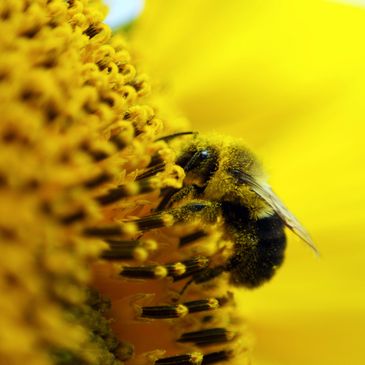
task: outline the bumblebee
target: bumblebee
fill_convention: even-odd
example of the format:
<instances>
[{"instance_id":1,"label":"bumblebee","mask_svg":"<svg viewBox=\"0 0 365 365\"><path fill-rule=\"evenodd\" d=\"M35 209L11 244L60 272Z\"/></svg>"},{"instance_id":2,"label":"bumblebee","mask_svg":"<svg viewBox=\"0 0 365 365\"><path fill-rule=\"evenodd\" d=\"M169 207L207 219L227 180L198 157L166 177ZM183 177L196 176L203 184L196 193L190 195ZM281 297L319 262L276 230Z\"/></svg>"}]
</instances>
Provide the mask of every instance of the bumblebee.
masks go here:
<instances>
[{"instance_id":1,"label":"bumblebee","mask_svg":"<svg viewBox=\"0 0 365 365\"><path fill-rule=\"evenodd\" d=\"M172 258L182 261L134 266L126 264L116 265L118 276L131 279L159 279L170 278L173 282L187 279L181 290L170 296L164 305L153 305L139 296L133 306L135 310L135 319L152 320L170 319L181 320L183 332L176 339L177 343L191 344L195 352L157 358L154 365L212 364L230 359L246 349L240 338L242 334L228 305L234 300L231 291L221 292L220 288L213 279L225 274L233 286L254 288L271 279L284 260L286 237L285 228L289 228L316 252L316 248L308 233L271 190L261 166L257 159L240 140L216 135L200 135L186 131L158 139L178 151L175 163L179 184L166 184L168 188L162 188L158 205L151 214L141 218L119 222L109 226L86 227L84 234L103 238L111 247L103 253L103 258L109 260L129 260L144 261L147 251L152 247L144 233L154 229L195 222L202 223L203 230L194 231L180 238L178 250L171 246ZM129 185L116 187L97 197L97 203L104 205L112 204L127 196L147 193L156 191L156 175L170 171L161 155L152 155L150 165ZM217 225L222 233L222 244L212 239L205 246L212 244L214 249L211 253L195 254L194 248L206 248L201 242L190 251L184 251L186 246L205 236L211 225ZM201 291L194 291L183 301L183 295L191 283L208 283ZM194 321L183 321L186 315L196 316ZM125 235L133 235L131 240L120 239ZM210 351L203 350L204 346L210 346ZM209 296L200 297L202 293ZM185 175L179 175L183 170ZM188 229L197 226L193 224ZM215 314L205 314L211 311Z\"/></svg>"},{"instance_id":2,"label":"bumblebee","mask_svg":"<svg viewBox=\"0 0 365 365\"><path fill-rule=\"evenodd\" d=\"M233 285L254 288L271 279L284 260L286 241L285 227L289 228L316 252L316 248L308 233L274 193L267 182L263 169L255 156L238 140L217 135L202 136L194 134L178 156L176 162L185 172L182 189L168 188L162 191L162 199L154 214L141 219L137 222L139 230L143 230L187 222L197 219L212 225L221 219L225 236L234 243L232 253L223 264L206 267L191 273L191 282L202 283L210 280L225 272L229 273L230 281ZM180 133L160 138L169 143L173 139L189 133ZM158 171L158 164L151 166L150 171ZM145 179L150 174L147 170L139 179Z\"/></svg>"}]
</instances>

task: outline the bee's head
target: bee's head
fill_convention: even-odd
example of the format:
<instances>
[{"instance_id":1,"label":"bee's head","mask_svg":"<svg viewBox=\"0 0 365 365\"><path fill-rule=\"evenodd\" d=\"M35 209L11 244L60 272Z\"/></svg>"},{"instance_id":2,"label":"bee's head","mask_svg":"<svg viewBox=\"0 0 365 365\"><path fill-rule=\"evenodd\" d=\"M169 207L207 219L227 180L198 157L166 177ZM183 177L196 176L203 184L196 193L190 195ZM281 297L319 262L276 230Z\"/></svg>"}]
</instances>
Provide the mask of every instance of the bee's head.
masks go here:
<instances>
[{"instance_id":1,"label":"bee's head","mask_svg":"<svg viewBox=\"0 0 365 365\"><path fill-rule=\"evenodd\" d=\"M219 150L216 146L202 142L202 138L197 140L193 140L182 152L176 162L179 165L184 169L186 176L185 182L189 184L193 184L201 187L206 186L211 178L218 168L219 162Z\"/></svg>"},{"instance_id":2,"label":"bee's head","mask_svg":"<svg viewBox=\"0 0 365 365\"><path fill-rule=\"evenodd\" d=\"M211 138L206 142L200 140L190 145L188 152L183 155L186 159L190 153L189 167L187 170L187 180L191 177L195 179L200 178L205 182L205 196L209 199L219 201L224 201L236 203L246 207L250 213L251 217L255 219L269 215L273 212L269 205L252 189L247 179L248 175L256 180L264 179L261 166L254 155L246 148L231 141L226 139L214 140Z\"/></svg>"}]
</instances>

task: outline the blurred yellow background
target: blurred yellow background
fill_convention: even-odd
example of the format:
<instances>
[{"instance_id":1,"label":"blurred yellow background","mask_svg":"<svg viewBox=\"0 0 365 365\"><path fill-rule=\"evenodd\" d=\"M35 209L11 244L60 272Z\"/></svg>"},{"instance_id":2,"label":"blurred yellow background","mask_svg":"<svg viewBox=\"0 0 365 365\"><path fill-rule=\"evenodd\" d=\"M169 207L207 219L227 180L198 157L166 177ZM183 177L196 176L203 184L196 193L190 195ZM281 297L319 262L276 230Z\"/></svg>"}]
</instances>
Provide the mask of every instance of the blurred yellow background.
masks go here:
<instances>
[{"instance_id":1,"label":"blurred yellow background","mask_svg":"<svg viewBox=\"0 0 365 365\"><path fill-rule=\"evenodd\" d=\"M312 234L322 256L319 260L295 237L290 236L286 262L272 282L254 292L240 291L239 304L256 336L254 365L286 365L365 364L363 342L365 331L365 246L363 228L365 221L364 125L365 111L365 8L327 1L252 0L248 1L189 0L181 1L150 0L133 30L132 37L155 86L173 97L179 108L191 121L192 129L202 132L213 130L243 138L264 163L274 189Z\"/></svg>"}]
</instances>

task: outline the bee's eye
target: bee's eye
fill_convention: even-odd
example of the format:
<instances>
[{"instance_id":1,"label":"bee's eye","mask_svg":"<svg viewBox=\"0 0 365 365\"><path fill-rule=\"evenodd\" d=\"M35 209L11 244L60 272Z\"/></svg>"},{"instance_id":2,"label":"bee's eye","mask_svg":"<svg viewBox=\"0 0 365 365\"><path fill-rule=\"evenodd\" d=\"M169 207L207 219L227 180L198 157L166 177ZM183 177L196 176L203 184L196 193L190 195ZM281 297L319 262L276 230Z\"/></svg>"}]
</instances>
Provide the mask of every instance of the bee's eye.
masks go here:
<instances>
[{"instance_id":1,"label":"bee's eye","mask_svg":"<svg viewBox=\"0 0 365 365\"><path fill-rule=\"evenodd\" d=\"M205 159L209 157L210 156L210 152L207 150L201 150L203 151L199 151L199 155L201 156L198 156L202 159Z\"/></svg>"},{"instance_id":2,"label":"bee's eye","mask_svg":"<svg viewBox=\"0 0 365 365\"><path fill-rule=\"evenodd\" d=\"M193 170L191 169L199 168L201 164L212 156L212 152L207 149L203 149L205 150L201 150L197 151L186 166L185 169L186 172Z\"/></svg>"}]
</instances>

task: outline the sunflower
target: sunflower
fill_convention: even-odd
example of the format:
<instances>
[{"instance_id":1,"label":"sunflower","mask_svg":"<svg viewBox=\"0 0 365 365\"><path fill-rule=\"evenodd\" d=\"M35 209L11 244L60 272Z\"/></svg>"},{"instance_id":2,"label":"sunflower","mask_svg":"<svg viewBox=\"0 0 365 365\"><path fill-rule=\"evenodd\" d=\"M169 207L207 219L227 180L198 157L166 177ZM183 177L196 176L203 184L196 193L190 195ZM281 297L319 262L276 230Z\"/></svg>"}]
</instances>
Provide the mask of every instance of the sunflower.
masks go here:
<instances>
[{"instance_id":1,"label":"sunflower","mask_svg":"<svg viewBox=\"0 0 365 365\"><path fill-rule=\"evenodd\" d=\"M132 356L133 346L118 338L112 331L106 313L110 307L110 300L91 287L92 267L100 258L107 260L110 256L143 261L155 249L156 243L150 240L111 241L113 235L132 234L134 226L124 222L125 217L137 215L150 207L154 192L159 188L180 186L183 173L175 164L172 152L163 144L153 143L164 124L157 114L157 107L148 101L150 86L145 75L137 69L124 38L112 35L109 27L103 23L107 8L100 1L84 0L24 1L15 0L0 3L0 242L0 281L2 296L0 303L0 364L119 364ZM165 166L157 178L133 182L139 170L144 169L156 153ZM170 130L166 120L165 131Z\"/></svg>"},{"instance_id":2,"label":"sunflower","mask_svg":"<svg viewBox=\"0 0 365 365\"><path fill-rule=\"evenodd\" d=\"M364 15L358 9L316 2L290 4L286 1L243 4L236 2L224 8L213 2L152 2L133 30L131 48L123 35L113 35L103 22L107 8L99 0L13 0L0 3L0 210L0 283L3 295L0 301L0 362L6 364L119 364L134 357L134 364L163 363L211 363L226 359L241 363L250 362L251 330L257 339L255 358L257 364L360 363L363 298L359 231L363 216L360 142L362 129L363 61L360 44ZM207 264L204 256L221 248L220 230L213 225L205 225L208 234L195 249L173 249L193 234L200 222L158 230L148 229L172 224L172 214L150 214L159 202L159 190L180 188L185 173L175 163L175 153L161 137L192 128L203 132L213 126L218 131L233 134L240 130L252 147L259 152L271 172L273 185L299 213L320 246L324 259L318 263L293 242L289 247L287 263L271 284L255 292L233 291L222 278L202 286L191 286L180 303L181 279ZM197 347L176 344L197 337L228 344L201 352ZM147 70L151 76L151 82L142 71ZM165 358L177 353L182 357Z\"/></svg>"}]
</instances>

